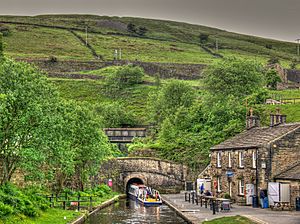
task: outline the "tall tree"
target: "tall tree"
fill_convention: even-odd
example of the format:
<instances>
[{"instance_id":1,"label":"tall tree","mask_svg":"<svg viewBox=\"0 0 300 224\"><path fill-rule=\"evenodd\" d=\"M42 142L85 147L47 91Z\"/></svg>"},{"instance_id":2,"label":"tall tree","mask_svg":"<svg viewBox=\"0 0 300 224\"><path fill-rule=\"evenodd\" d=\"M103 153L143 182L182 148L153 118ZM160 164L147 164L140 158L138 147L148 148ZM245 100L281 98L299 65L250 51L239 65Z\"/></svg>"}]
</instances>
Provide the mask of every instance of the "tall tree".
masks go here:
<instances>
[{"instance_id":1,"label":"tall tree","mask_svg":"<svg viewBox=\"0 0 300 224\"><path fill-rule=\"evenodd\" d=\"M41 125L44 118L48 115L47 112L51 106L50 106L56 97L51 87L47 82L46 77L41 74L34 68L25 63L17 63L9 59L4 59L0 64L0 94L2 95L0 109L0 161L2 165L2 171L0 179L2 183L9 181L16 169L20 167L22 163L28 160L36 160L38 156L42 155L40 141L36 141L42 138L40 134L43 129ZM33 148L36 149L36 153L29 153ZM45 141L47 139L45 135Z\"/></svg>"},{"instance_id":2,"label":"tall tree","mask_svg":"<svg viewBox=\"0 0 300 224\"><path fill-rule=\"evenodd\" d=\"M227 96L231 95L240 99L252 94L262 88L264 84L263 79L263 75L264 71L261 64L251 60L247 60L239 58L226 58L223 60L214 62L213 64L209 66L204 72L204 80L205 86L208 91L212 95L223 96Z\"/></svg>"}]
</instances>

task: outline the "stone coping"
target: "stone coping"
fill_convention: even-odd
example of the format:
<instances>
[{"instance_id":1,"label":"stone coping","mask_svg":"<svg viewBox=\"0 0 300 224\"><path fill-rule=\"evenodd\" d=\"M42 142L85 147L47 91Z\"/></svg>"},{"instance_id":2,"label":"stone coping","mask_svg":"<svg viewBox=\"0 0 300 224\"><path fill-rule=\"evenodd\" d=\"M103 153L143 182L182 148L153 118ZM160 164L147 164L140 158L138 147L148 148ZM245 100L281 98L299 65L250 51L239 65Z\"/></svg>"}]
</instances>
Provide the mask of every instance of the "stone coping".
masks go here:
<instances>
[{"instance_id":1,"label":"stone coping","mask_svg":"<svg viewBox=\"0 0 300 224\"><path fill-rule=\"evenodd\" d=\"M94 214L100 210L116 202L120 199L124 198L127 196L124 194L120 194L122 195L118 195L106 201L95 207L95 209L91 212L87 214L82 215L75 220L70 223L71 224L80 224L84 223L84 222L90 215Z\"/></svg>"}]
</instances>

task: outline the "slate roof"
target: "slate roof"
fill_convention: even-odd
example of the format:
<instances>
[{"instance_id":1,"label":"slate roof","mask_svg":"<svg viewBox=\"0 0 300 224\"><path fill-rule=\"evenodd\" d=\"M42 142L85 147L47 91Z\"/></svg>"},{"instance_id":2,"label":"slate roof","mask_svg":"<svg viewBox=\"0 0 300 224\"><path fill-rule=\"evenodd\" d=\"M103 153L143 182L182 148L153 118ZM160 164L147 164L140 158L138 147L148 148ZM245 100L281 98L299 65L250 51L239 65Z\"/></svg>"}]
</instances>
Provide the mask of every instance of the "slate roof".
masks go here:
<instances>
[{"instance_id":1,"label":"slate roof","mask_svg":"<svg viewBox=\"0 0 300 224\"><path fill-rule=\"evenodd\" d=\"M279 179L296 180L300 180L300 161L297 162L286 170L279 174L280 175L275 176L275 179Z\"/></svg>"},{"instance_id":2,"label":"slate roof","mask_svg":"<svg viewBox=\"0 0 300 224\"><path fill-rule=\"evenodd\" d=\"M290 132L297 129L300 129L300 123L289 123L271 127L258 127L243 131L243 132L219 144L212 147L211 150L232 149L252 148L256 148L264 145L269 143L274 140L281 137Z\"/></svg>"}]
</instances>

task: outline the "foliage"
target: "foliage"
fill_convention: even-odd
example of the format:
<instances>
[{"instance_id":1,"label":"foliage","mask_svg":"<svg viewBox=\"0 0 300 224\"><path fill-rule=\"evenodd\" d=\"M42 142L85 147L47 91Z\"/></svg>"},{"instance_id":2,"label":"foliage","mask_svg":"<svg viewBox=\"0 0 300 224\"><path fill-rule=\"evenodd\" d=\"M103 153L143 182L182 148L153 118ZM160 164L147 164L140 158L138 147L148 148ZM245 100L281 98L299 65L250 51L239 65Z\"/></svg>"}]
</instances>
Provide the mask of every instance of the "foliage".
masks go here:
<instances>
[{"instance_id":1,"label":"foliage","mask_svg":"<svg viewBox=\"0 0 300 224\"><path fill-rule=\"evenodd\" d=\"M271 89L275 90L277 87L277 83L283 82L282 81L278 73L275 69L271 69L267 71L265 75L266 82L266 86L270 89Z\"/></svg>"},{"instance_id":2,"label":"foliage","mask_svg":"<svg viewBox=\"0 0 300 224\"><path fill-rule=\"evenodd\" d=\"M170 115L174 115L179 107L190 107L193 103L195 99L195 92L192 87L188 84L182 81L172 80L167 83L158 91L153 91L149 96L148 105L151 118L154 122L158 123L162 121Z\"/></svg>"},{"instance_id":3,"label":"foliage","mask_svg":"<svg viewBox=\"0 0 300 224\"><path fill-rule=\"evenodd\" d=\"M232 95L235 97L242 98L253 93L259 89L263 86L263 69L260 63L250 60L245 60L238 58L225 58L224 60L215 62L205 70L204 75L204 80L206 88L210 93L211 95L215 95L215 94L220 96L225 95L225 96Z\"/></svg>"},{"instance_id":4,"label":"foliage","mask_svg":"<svg viewBox=\"0 0 300 224\"><path fill-rule=\"evenodd\" d=\"M41 133L44 128L42 125L42 120L46 117L51 103L56 99L55 94L52 90L51 86L47 83L46 77L42 75L34 68L25 63L17 63L9 59L5 59L1 65L0 63L0 93L4 96L0 100L0 141L1 143L0 148L1 150L0 159L3 166L0 182L3 183L10 180L15 170L21 166L21 164L34 160L38 160L41 155L43 147L40 144L40 139ZM47 135L43 137L43 141L47 141Z\"/></svg>"},{"instance_id":5,"label":"foliage","mask_svg":"<svg viewBox=\"0 0 300 224\"><path fill-rule=\"evenodd\" d=\"M107 91L113 94L115 94L120 90L133 85L141 83L144 75L144 72L142 68L134 65L126 65L119 69L115 72L106 77L105 81L106 83L106 87Z\"/></svg>"},{"instance_id":6,"label":"foliage","mask_svg":"<svg viewBox=\"0 0 300 224\"><path fill-rule=\"evenodd\" d=\"M135 121L134 120L133 114L127 111L125 106L121 103L117 102L111 102L109 103L104 103L95 105L95 107L96 113L100 115L103 125L103 127L108 128L118 127L127 126L134 126Z\"/></svg>"},{"instance_id":7,"label":"foliage","mask_svg":"<svg viewBox=\"0 0 300 224\"><path fill-rule=\"evenodd\" d=\"M134 24L130 22L127 26L127 31L131 33L135 33L137 31L136 28L135 24Z\"/></svg>"},{"instance_id":8,"label":"foliage","mask_svg":"<svg viewBox=\"0 0 300 224\"><path fill-rule=\"evenodd\" d=\"M9 27L0 25L0 33L4 34L2 35L4 36L8 36L10 34L10 30Z\"/></svg>"},{"instance_id":9,"label":"foliage","mask_svg":"<svg viewBox=\"0 0 300 224\"><path fill-rule=\"evenodd\" d=\"M146 32L147 34L148 29L146 27L142 26L138 28L137 33L137 34L141 36L145 36Z\"/></svg>"},{"instance_id":10,"label":"foliage","mask_svg":"<svg viewBox=\"0 0 300 224\"><path fill-rule=\"evenodd\" d=\"M83 183L88 179L89 175L94 175L97 170L101 161L115 153L114 149L109 143L107 138L102 130L102 125L101 120L97 119L93 109L87 104L80 104L70 101L60 100L45 77L34 68L25 63L18 63L6 58L0 66L0 129L1 151L0 158L3 165L1 179L1 184L9 181L16 170L21 169L26 172L26 180L42 181L46 180L50 181L54 189L58 191L63 188L65 181L76 173L77 175L77 186L83 190Z\"/></svg>"},{"instance_id":11,"label":"foliage","mask_svg":"<svg viewBox=\"0 0 300 224\"><path fill-rule=\"evenodd\" d=\"M45 210L49 207L49 203L45 197L39 196L38 197L37 192L30 192L30 194L25 194L27 193L20 190L13 185L9 183L5 183L7 184L2 185L0 189L0 210L1 218L5 216L7 216L11 214L23 214L27 216L34 217L39 215L39 210Z\"/></svg>"},{"instance_id":12,"label":"foliage","mask_svg":"<svg viewBox=\"0 0 300 224\"><path fill-rule=\"evenodd\" d=\"M0 61L3 55L3 45L2 38L2 34L0 34Z\"/></svg>"},{"instance_id":13,"label":"foliage","mask_svg":"<svg viewBox=\"0 0 300 224\"><path fill-rule=\"evenodd\" d=\"M202 43L203 44L207 42L209 37L209 35L204 33L202 33L199 35L200 43Z\"/></svg>"},{"instance_id":14,"label":"foliage","mask_svg":"<svg viewBox=\"0 0 300 224\"><path fill-rule=\"evenodd\" d=\"M281 63L280 62L278 57L273 57L269 58L269 60L267 62L267 64L272 65Z\"/></svg>"}]
</instances>

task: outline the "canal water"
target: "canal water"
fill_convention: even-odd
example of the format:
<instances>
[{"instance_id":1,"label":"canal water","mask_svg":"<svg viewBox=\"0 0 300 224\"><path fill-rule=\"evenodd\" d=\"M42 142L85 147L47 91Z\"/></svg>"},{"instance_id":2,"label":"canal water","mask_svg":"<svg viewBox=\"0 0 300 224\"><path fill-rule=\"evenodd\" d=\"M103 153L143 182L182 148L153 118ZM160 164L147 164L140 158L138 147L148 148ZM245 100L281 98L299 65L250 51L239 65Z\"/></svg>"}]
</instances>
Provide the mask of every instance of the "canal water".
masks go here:
<instances>
[{"instance_id":1,"label":"canal water","mask_svg":"<svg viewBox=\"0 0 300 224\"><path fill-rule=\"evenodd\" d=\"M112 205L101 210L97 213L89 217L85 224L169 224L185 224L187 223L165 204L155 207L145 207L139 203L131 199L123 199L118 202Z\"/></svg>"}]
</instances>

